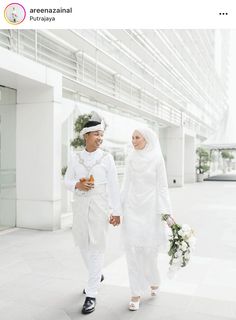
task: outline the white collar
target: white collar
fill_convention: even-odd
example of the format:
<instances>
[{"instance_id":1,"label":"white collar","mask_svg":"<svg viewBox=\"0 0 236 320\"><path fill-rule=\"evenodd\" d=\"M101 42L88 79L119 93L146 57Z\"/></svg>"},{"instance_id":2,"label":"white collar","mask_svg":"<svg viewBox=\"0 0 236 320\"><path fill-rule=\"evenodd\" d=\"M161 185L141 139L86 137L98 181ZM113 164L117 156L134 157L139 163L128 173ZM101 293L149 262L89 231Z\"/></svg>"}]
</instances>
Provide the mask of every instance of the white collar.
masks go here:
<instances>
[{"instance_id":1,"label":"white collar","mask_svg":"<svg viewBox=\"0 0 236 320\"><path fill-rule=\"evenodd\" d=\"M98 155L103 151L99 148L97 149L96 150L92 152L88 152L85 148L83 151L83 155L86 157L93 157Z\"/></svg>"}]
</instances>

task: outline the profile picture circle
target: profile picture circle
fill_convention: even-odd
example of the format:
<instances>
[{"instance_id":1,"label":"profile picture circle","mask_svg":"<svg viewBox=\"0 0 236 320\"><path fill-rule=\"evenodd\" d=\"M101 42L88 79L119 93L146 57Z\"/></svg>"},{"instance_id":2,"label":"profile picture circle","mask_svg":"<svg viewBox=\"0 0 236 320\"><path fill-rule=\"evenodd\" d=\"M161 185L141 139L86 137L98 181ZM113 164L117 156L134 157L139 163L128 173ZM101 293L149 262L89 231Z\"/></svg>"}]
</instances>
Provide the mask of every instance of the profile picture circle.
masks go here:
<instances>
[{"instance_id":1,"label":"profile picture circle","mask_svg":"<svg viewBox=\"0 0 236 320\"><path fill-rule=\"evenodd\" d=\"M24 7L21 4L17 3L11 3L5 8L4 12L4 16L7 22L10 24L16 25L22 23L24 20L26 16L26 11Z\"/></svg>"}]
</instances>

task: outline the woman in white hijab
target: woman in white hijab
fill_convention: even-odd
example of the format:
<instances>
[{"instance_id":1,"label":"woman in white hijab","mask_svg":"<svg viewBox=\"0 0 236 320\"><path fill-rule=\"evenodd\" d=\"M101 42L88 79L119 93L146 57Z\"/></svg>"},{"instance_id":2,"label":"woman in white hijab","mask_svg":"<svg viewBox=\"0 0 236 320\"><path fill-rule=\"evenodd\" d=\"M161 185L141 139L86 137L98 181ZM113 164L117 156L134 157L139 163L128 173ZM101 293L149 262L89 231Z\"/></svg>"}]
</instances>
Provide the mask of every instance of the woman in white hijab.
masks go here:
<instances>
[{"instance_id":1,"label":"woman in white hijab","mask_svg":"<svg viewBox=\"0 0 236 320\"><path fill-rule=\"evenodd\" d=\"M151 295L155 296L160 283L160 279L157 264L157 257L160 247L167 244L167 238L166 227L161 218L161 214L171 214L171 208L168 189L165 165L159 142L156 134L150 128L139 128L134 131L132 137L132 143L134 148L127 160L125 173L121 196L123 208L123 226L126 254L128 269L131 294L131 299L129 305L129 309L133 311L139 309L140 295L148 289L151 290ZM171 226L171 221L166 222Z\"/></svg>"}]
</instances>

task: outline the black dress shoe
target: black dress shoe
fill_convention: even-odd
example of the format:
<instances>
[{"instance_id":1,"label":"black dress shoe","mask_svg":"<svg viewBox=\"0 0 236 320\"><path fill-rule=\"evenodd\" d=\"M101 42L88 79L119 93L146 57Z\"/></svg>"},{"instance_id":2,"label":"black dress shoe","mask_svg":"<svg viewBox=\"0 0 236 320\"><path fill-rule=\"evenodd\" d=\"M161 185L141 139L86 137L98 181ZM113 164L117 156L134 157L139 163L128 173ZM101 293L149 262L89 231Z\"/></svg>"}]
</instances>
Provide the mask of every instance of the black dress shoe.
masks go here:
<instances>
[{"instance_id":1,"label":"black dress shoe","mask_svg":"<svg viewBox=\"0 0 236 320\"><path fill-rule=\"evenodd\" d=\"M91 313L95 310L96 302L96 298L88 297L86 297L82 310L82 314L87 314Z\"/></svg>"},{"instance_id":2,"label":"black dress shoe","mask_svg":"<svg viewBox=\"0 0 236 320\"><path fill-rule=\"evenodd\" d=\"M104 275L102 273L100 281L101 283L104 279ZM84 288L83 290L83 294L86 294L86 292Z\"/></svg>"}]
</instances>

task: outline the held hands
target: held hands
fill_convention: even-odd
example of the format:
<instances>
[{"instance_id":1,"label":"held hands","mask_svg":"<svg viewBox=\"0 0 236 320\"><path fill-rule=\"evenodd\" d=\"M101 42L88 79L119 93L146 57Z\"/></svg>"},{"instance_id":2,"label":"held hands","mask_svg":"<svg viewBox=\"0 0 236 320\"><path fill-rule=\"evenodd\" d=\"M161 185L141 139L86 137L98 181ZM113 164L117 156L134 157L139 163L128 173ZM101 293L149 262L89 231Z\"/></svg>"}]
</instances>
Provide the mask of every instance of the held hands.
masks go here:
<instances>
[{"instance_id":1,"label":"held hands","mask_svg":"<svg viewBox=\"0 0 236 320\"><path fill-rule=\"evenodd\" d=\"M120 223L120 216L116 216L110 215L109 223L113 225L114 226L118 226Z\"/></svg>"}]
</instances>

